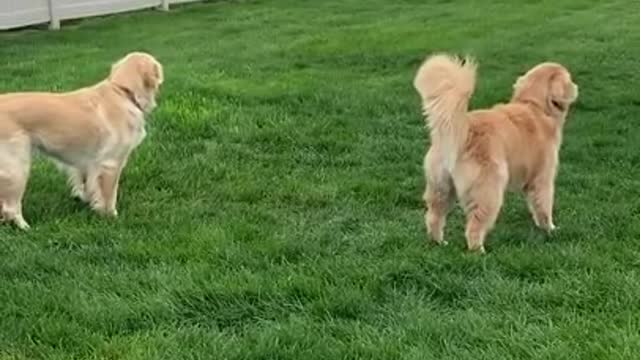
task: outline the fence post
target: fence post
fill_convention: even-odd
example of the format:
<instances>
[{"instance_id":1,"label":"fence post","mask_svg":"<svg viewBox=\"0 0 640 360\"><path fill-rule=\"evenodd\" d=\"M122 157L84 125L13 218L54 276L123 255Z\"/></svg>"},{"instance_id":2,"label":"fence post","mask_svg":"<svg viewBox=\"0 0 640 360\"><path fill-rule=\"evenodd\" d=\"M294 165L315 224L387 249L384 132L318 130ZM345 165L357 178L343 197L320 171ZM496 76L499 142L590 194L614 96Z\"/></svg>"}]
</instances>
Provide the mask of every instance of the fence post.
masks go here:
<instances>
[{"instance_id":1,"label":"fence post","mask_svg":"<svg viewBox=\"0 0 640 360\"><path fill-rule=\"evenodd\" d=\"M165 11L169 11L169 0L161 0L161 10Z\"/></svg>"},{"instance_id":2,"label":"fence post","mask_svg":"<svg viewBox=\"0 0 640 360\"><path fill-rule=\"evenodd\" d=\"M56 8L55 1L57 0L48 0L49 12L50 19L49 28L52 30L56 30L60 29L60 21L58 13Z\"/></svg>"}]
</instances>

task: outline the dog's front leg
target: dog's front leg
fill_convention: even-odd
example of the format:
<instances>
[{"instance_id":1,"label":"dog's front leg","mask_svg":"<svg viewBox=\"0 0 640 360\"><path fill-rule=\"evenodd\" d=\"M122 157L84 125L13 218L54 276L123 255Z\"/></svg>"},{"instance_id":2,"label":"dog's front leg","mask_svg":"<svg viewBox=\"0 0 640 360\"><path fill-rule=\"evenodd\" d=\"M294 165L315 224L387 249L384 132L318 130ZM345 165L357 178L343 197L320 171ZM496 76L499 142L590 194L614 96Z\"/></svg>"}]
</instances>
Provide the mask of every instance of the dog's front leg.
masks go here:
<instances>
[{"instance_id":1,"label":"dog's front leg","mask_svg":"<svg viewBox=\"0 0 640 360\"><path fill-rule=\"evenodd\" d=\"M85 185L86 179L86 172L80 168L58 161L54 161L55 166L62 171L67 174L67 182L71 190L71 196L85 202L89 201Z\"/></svg>"},{"instance_id":2,"label":"dog's front leg","mask_svg":"<svg viewBox=\"0 0 640 360\"><path fill-rule=\"evenodd\" d=\"M98 185L102 194L103 206L100 211L107 215L113 216L117 216L117 210L116 208L118 192L118 188L120 176L125 163L124 161L120 161L116 162L111 162L104 165L98 178Z\"/></svg>"},{"instance_id":3,"label":"dog's front leg","mask_svg":"<svg viewBox=\"0 0 640 360\"><path fill-rule=\"evenodd\" d=\"M68 182L71 189L72 196L84 202L89 201L85 185L86 181L86 176L85 172L78 169L69 167L67 170L68 176Z\"/></svg>"},{"instance_id":4,"label":"dog's front leg","mask_svg":"<svg viewBox=\"0 0 640 360\"><path fill-rule=\"evenodd\" d=\"M98 212L103 212L104 207L105 203L103 195L101 190L100 183L100 176L101 172L99 167L92 167L87 171L87 175L85 181L85 194L86 200L90 205L92 209Z\"/></svg>"}]
</instances>

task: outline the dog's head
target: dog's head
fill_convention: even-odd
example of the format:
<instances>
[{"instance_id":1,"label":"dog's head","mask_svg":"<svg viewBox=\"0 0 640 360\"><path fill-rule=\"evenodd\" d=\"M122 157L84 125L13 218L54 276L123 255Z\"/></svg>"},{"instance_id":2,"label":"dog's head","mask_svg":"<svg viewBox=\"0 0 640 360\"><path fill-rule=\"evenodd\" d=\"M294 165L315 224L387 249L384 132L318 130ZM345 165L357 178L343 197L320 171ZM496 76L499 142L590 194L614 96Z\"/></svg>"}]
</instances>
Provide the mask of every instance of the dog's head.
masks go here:
<instances>
[{"instance_id":1,"label":"dog's head","mask_svg":"<svg viewBox=\"0 0 640 360\"><path fill-rule=\"evenodd\" d=\"M164 80L163 67L152 55L140 52L132 52L112 65L109 81L128 92L138 106L145 112L149 112L155 108L156 104L155 98L160 86Z\"/></svg>"},{"instance_id":2,"label":"dog's head","mask_svg":"<svg viewBox=\"0 0 640 360\"><path fill-rule=\"evenodd\" d=\"M572 80L571 75L565 67L559 64L546 62L535 66L524 75L518 78L514 86L514 90L512 101L524 101L533 102L543 107L548 115L559 119L564 120L571 104L575 102L578 96L578 87Z\"/></svg>"}]
</instances>

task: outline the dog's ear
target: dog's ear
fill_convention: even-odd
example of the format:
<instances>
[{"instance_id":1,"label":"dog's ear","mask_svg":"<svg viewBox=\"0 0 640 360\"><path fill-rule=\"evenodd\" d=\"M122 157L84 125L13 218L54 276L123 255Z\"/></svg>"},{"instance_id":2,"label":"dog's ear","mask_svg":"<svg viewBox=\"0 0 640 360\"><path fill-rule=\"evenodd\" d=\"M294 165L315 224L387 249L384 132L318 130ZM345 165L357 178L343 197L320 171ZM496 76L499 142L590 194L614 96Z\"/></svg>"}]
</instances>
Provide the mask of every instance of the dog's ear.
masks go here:
<instances>
[{"instance_id":1,"label":"dog's ear","mask_svg":"<svg viewBox=\"0 0 640 360\"><path fill-rule=\"evenodd\" d=\"M145 71L141 65L140 60L131 55L128 55L112 65L109 80L118 86L126 89L135 95L137 95L144 91L145 84L144 83L145 79L144 72Z\"/></svg>"},{"instance_id":2,"label":"dog's ear","mask_svg":"<svg viewBox=\"0 0 640 360\"><path fill-rule=\"evenodd\" d=\"M571 78L566 74L555 74L550 81L550 95L553 99L570 103L574 102L578 96L578 86L572 82Z\"/></svg>"},{"instance_id":3,"label":"dog's ear","mask_svg":"<svg viewBox=\"0 0 640 360\"><path fill-rule=\"evenodd\" d=\"M132 90L131 88L135 87L135 84L130 83L135 79L132 78L132 74L125 68L125 64L128 58L126 57L119 60L111 66L111 71L109 76L109 80L114 83L118 85L126 88Z\"/></svg>"},{"instance_id":4,"label":"dog's ear","mask_svg":"<svg viewBox=\"0 0 640 360\"><path fill-rule=\"evenodd\" d=\"M547 101L547 105L551 111L555 111L566 112L571 104L577 99L578 93L578 86L573 83L569 74L565 71L555 71L550 74L549 80Z\"/></svg>"},{"instance_id":5,"label":"dog's ear","mask_svg":"<svg viewBox=\"0 0 640 360\"><path fill-rule=\"evenodd\" d=\"M156 91L159 87L164 81L164 75L162 65L156 61L150 59L147 64L143 64L145 69L142 72L145 86L152 91Z\"/></svg>"},{"instance_id":6,"label":"dog's ear","mask_svg":"<svg viewBox=\"0 0 640 360\"><path fill-rule=\"evenodd\" d=\"M519 76L516 81L513 85L513 88L514 92L517 92L522 89L525 84L526 79L526 75L522 75L524 76Z\"/></svg>"},{"instance_id":7,"label":"dog's ear","mask_svg":"<svg viewBox=\"0 0 640 360\"><path fill-rule=\"evenodd\" d=\"M513 99L524 99L533 100L537 102L541 102L548 98L548 94L547 81L541 81L540 74L530 71L525 74L517 78L517 79L513 86Z\"/></svg>"}]
</instances>

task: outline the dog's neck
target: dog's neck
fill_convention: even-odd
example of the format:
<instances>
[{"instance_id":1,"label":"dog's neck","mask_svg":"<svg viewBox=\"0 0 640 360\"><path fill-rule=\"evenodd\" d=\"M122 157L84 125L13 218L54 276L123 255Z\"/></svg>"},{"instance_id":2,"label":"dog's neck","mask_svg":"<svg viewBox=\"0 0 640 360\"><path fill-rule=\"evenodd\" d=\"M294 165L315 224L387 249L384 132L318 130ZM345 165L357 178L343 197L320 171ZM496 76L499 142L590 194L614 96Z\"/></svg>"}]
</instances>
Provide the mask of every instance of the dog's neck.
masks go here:
<instances>
[{"instance_id":1,"label":"dog's neck","mask_svg":"<svg viewBox=\"0 0 640 360\"><path fill-rule=\"evenodd\" d=\"M529 106L537 109L543 112L549 116L555 119L562 120L566 117L567 111L566 105L556 101L552 101L551 100L549 104L545 104L536 99L521 97L515 97L511 99L511 103L518 103L525 104Z\"/></svg>"},{"instance_id":2,"label":"dog's neck","mask_svg":"<svg viewBox=\"0 0 640 360\"><path fill-rule=\"evenodd\" d=\"M567 113L562 104L558 104L554 103L547 106L536 99L520 97L511 99L510 103L515 104L524 104L534 111L546 115L543 118L549 119L546 122L550 132L554 134L559 144L562 142L562 133Z\"/></svg>"},{"instance_id":3,"label":"dog's neck","mask_svg":"<svg viewBox=\"0 0 640 360\"><path fill-rule=\"evenodd\" d=\"M145 113L144 109L136 97L134 92L128 88L113 82L112 81L113 86L125 96L133 105L143 113Z\"/></svg>"},{"instance_id":4,"label":"dog's neck","mask_svg":"<svg viewBox=\"0 0 640 360\"><path fill-rule=\"evenodd\" d=\"M545 105L542 103L537 99L529 97L519 96L513 96L510 102L513 103L518 103L525 104L532 107L536 108L544 112L546 112Z\"/></svg>"}]
</instances>

